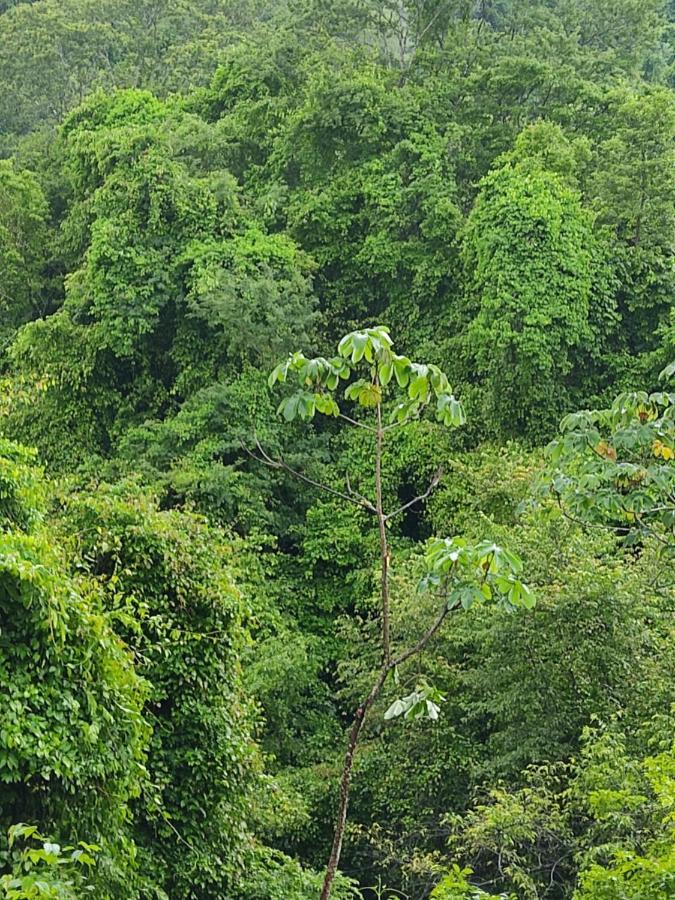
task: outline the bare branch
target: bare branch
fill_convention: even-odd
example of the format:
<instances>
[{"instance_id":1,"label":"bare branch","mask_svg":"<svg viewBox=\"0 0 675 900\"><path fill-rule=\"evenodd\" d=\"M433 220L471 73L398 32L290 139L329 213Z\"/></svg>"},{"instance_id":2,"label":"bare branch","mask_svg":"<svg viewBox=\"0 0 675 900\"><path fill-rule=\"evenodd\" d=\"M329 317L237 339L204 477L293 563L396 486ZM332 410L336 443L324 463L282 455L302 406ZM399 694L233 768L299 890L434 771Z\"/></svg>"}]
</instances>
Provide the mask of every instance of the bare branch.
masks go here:
<instances>
[{"instance_id":1,"label":"bare branch","mask_svg":"<svg viewBox=\"0 0 675 900\"><path fill-rule=\"evenodd\" d=\"M439 468L435 474L429 486L425 492L415 497L390 513L384 516L384 520L386 521L397 516L418 503L428 498L433 491L438 486L443 474L442 468Z\"/></svg>"},{"instance_id":2,"label":"bare branch","mask_svg":"<svg viewBox=\"0 0 675 900\"><path fill-rule=\"evenodd\" d=\"M383 427L383 432L387 432L420 420L422 412L424 411L426 404L418 410L414 415L408 416L400 422L393 422Z\"/></svg>"},{"instance_id":3,"label":"bare branch","mask_svg":"<svg viewBox=\"0 0 675 900\"><path fill-rule=\"evenodd\" d=\"M627 534L630 530L629 526L608 525L598 522L593 522L582 519L568 512L563 505L561 495L555 491L551 491L554 495L560 512L564 518L573 523L579 525L583 528L590 528L602 531L606 533L613 530L620 533Z\"/></svg>"},{"instance_id":4,"label":"bare branch","mask_svg":"<svg viewBox=\"0 0 675 900\"><path fill-rule=\"evenodd\" d=\"M675 511L675 505L662 505L647 509L642 511L641 515L650 515L659 512L671 512Z\"/></svg>"},{"instance_id":5,"label":"bare branch","mask_svg":"<svg viewBox=\"0 0 675 900\"><path fill-rule=\"evenodd\" d=\"M363 495L359 492L354 490L352 487L350 479L348 472L345 472L345 476L347 491L351 496L359 500L366 505L371 505L369 500Z\"/></svg>"},{"instance_id":6,"label":"bare branch","mask_svg":"<svg viewBox=\"0 0 675 900\"><path fill-rule=\"evenodd\" d=\"M274 459L264 449L256 436L255 441L259 456L253 452L242 442L241 446L251 458L271 468L285 471L294 477L318 489L338 497L372 513L376 512L375 507L364 498L340 491L326 484L313 479L290 466L282 458Z\"/></svg>"},{"instance_id":7,"label":"bare branch","mask_svg":"<svg viewBox=\"0 0 675 900\"><path fill-rule=\"evenodd\" d=\"M449 2L444 4L443 3L439 4L436 12L419 35L417 39L417 45L419 46L429 30L431 29L442 12L448 9L449 5Z\"/></svg>"},{"instance_id":8,"label":"bare branch","mask_svg":"<svg viewBox=\"0 0 675 900\"><path fill-rule=\"evenodd\" d=\"M402 653L397 657L392 660L387 668L392 669L399 666L404 662L423 651L429 642L435 635L441 627L449 613L458 607L448 607L447 601L445 601L441 610L433 624L430 627L422 636L415 645Z\"/></svg>"},{"instance_id":9,"label":"bare branch","mask_svg":"<svg viewBox=\"0 0 675 900\"><path fill-rule=\"evenodd\" d=\"M339 418L355 426L362 428L376 434L376 429L373 427L350 417L340 412L338 415Z\"/></svg>"},{"instance_id":10,"label":"bare branch","mask_svg":"<svg viewBox=\"0 0 675 900\"><path fill-rule=\"evenodd\" d=\"M673 547L672 542L662 536L650 525L644 521L639 513L634 513L635 519L645 532L665 546L671 548Z\"/></svg>"},{"instance_id":11,"label":"bare branch","mask_svg":"<svg viewBox=\"0 0 675 900\"><path fill-rule=\"evenodd\" d=\"M613 531L618 534L627 535L633 530L630 526L623 526L616 524L591 522L577 517L568 512L563 505L560 493L554 492L559 509L563 516L569 521L579 525L583 528L593 528L606 532ZM642 530L643 534L653 538L663 545L669 548L673 549L673 542L659 534L657 530L643 519L641 515L630 510L623 509L626 512L630 512L635 516L635 520ZM653 510L648 510L645 512L659 511L658 507ZM662 507L668 511L669 507Z\"/></svg>"}]
</instances>

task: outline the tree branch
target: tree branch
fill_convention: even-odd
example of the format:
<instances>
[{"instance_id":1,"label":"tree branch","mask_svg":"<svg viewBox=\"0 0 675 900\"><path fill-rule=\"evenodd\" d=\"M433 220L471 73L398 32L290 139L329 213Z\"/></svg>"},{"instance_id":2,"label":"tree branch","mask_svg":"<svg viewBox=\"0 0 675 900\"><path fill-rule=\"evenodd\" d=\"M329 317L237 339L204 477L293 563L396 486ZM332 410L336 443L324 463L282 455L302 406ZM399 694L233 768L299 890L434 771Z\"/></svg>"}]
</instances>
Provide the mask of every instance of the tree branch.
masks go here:
<instances>
[{"instance_id":1,"label":"tree branch","mask_svg":"<svg viewBox=\"0 0 675 900\"><path fill-rule=\"evenodd\" d=\"M426 26L419 35L417 39L417 47L421 44L428 31L432 28L441 13L448 9L449 5L449 2L444 4L440 3L435 13Z\"/></svg>"},{"instance_id":2,"label":"tree branch","mask_svg":"<svg viewBox=\"0 0 675 900\"><path fill-rule=\"evenodd\" d=\"M347 491L351 496L361 501L364 505L371 506L370 501L363 495L359 492L353 489L350 480L349 473L345 471L345 476Z\"/></svg>"},{"instance_id":3,"label":"tree branch","mask_svg":"<svg viewBox=\"0 0 675 900\"><path fill-rule=\"evenodd\" d=\"M376 433L376 429L373 427L363 422L361 422L340 412L337 417L355 426L362 428L371 432L372 433Z\"/></svg>"},{"instance_id":4,"label":"tree branch","mask_svg":"<svg viewBox=\"0 0 675 900\"><path fill-rule=\"evenodd\" d=\"M449 613L458 608L457 606L449 607L446 600L436 619L427 631L422 636L415 645L402 653L397 657L392 660L388 668L398 667L412 657L423 651L429 642L435 635L441 627Z\"/></svg>"},{"instance_id":5,"label":"tree branch","mask_svg":"<svg viewBox=\"0 0 675 900\"><path fill-rule=\"evenodd\" d=\"M438 486L443 474L442 468L439 468L434 475L432 480L429 486L425 492L417 496L393 511L385 515L384 518L385 522L392 518L393 518L420 502L428 498L433 491Z\"/></svg>"},{"instance_id":6,"label":"tree branch","mask_svg":"<svg viewBox=\"0 0 675 900\"><path fill-rule=\"evenodd\" d=\"M564 507L561 496L558 492L552 491L555 497L559 510L565 519L584 528L592 528L603 531L607 533L613 530L619 532L626 534L631 530L628 526L623 526L606 524L599 522L593 522L582 519L568 512Z\"/></svg>"},{"instance_id":7,"label":"tree branch","mask_svg":"<svg viewBox=\"0 0 675 900\"><path fill-rule=\"evenodd\" d=\"M625 536L629 535L633 529L629 525L624 526L618 524L594 522L588 521L575 516L567 511L564 507L560 494L556 492L554 492L559 509L563 516L568 520L579 525L583 528L593 528L601 530L607 533L613 531ZM635 516L635 520L642 530L643 534L653 538L663 545L671 549L675 546L672 541L659 534L657 530L643 519L641 515L631 510L626 510L624 506L624 511L632 513ZM647 513L659 510L658 506L655 510L648 510ZM663 509L669 509L669 506Z\"/></svg>"},{"instance_id":8,"label":"tree branch","mask_svg":"<svg viewBox=\"0 0 675 900\"><path fill-rule=\"evenodd\" d=\"M350 731L340 784L338 810L332 848L325 874L320 900L329 900L340 857L345 826L354 758L362 728L367 714L377 699L391 670L422 650L441 627L450 610L446 601L437 619L415 645L395 659L391 659L383 665L369 693L356 711Z\"/></svg>"},{"instance_id":9,"label":"tree branch","mask_svg":"<svg viewBox=\"0 0 675 900\"><path fill-rule=\"evenodd\" d=\"M383 427L383 432L387 432L420 420L421 415L428 404L424 404L418 411L416 414L407 417L401 421L391 423Z\"/></svg>"},{"instance_id":10,"label":"tree branch","mask_svg":"<svg viewBox=\"0 0 675 900\"><path fill-rule=\"evenodd\" d=\"M351 493L346 493L331 487L308 476L291 467L281 458L273 459L264 449L256 436L255 441L259 456L252 452L242 441L241 446L251 458L271 468L286 471L294 477L318 489L336 496L372 513L376 512L375 507L367 500Z\"/></svg>"}]
</instances>

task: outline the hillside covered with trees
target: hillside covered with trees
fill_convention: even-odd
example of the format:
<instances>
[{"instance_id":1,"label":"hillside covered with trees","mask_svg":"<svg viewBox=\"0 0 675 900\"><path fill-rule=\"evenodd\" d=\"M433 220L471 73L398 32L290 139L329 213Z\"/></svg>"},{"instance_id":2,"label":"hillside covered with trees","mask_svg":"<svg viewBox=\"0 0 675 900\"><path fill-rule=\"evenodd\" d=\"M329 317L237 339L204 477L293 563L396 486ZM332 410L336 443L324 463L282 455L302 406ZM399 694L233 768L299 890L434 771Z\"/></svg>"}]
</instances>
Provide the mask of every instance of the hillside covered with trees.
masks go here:
<instances>
[{"instance_id":1,"label":"hillside covered with trees","mask_svg":"<svg viewBox=\"0 0 675 900\"><path fill-rule=\"evenodd\" d=\"M675 4L663 0L0 0L0 897L123 900L674 900L675 891Z\"/></svg>"}]
</instances>

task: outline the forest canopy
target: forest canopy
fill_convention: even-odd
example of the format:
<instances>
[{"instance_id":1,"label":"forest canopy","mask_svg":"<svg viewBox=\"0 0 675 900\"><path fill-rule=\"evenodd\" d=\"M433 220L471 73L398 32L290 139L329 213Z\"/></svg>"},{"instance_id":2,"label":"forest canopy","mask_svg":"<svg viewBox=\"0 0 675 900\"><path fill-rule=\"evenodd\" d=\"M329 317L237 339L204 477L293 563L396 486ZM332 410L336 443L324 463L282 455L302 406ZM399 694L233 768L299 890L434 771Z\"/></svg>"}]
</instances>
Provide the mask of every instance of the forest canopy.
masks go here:
<instances>
[{"instance_id":1,"label":"forest canopy","mask_svg":"<svg viewBox=\"0 0 675 900\"><path fill-rule=\"evenodd\" d=\"M0 895L21 900L91 896L105 900L395 900L668 900L675 896L675 267L675 4L657 0L0 0Z\"/></svg>"}]
</instances>

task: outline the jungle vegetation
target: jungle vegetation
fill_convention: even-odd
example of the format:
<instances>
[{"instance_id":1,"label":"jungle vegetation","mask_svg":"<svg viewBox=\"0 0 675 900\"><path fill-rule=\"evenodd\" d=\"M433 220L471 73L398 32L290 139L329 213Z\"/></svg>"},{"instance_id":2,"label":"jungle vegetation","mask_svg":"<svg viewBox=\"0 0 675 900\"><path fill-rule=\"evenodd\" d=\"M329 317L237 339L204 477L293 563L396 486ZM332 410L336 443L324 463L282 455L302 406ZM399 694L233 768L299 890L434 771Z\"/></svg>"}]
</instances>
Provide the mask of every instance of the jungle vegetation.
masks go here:
<instances>
[{"instance_id":1,"label":"jungle vegetation","mask_svg":"<svg viewBox=\"0 0 675 900\"><path fill-rule=\"evenodd\" d=\"M675 896L675 113L673 0L19 0L0 0L0 894L8 898L135 900L670 900Z\"/></svg>"}]
</instances>

